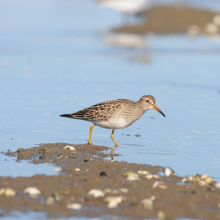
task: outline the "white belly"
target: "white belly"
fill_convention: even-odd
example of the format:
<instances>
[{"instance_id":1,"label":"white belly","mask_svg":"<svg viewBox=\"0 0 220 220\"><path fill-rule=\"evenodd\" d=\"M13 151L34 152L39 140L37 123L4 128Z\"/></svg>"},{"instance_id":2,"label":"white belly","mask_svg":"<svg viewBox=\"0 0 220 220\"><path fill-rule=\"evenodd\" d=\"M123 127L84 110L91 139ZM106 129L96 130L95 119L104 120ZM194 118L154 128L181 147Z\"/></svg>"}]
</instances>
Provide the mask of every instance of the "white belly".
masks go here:
<instances>
[{"instance_id":1,"label":"white belly","mask_svg":"<svg viewBox=\"0 0 220 220\"><path fill-rule=\"evenodd\" d=\"M101 128L114 129L119 129L124 128L130 125L130 123L129 123L123 118L116 118L118 119L111 118L110 120L103 122L92 122L98 126L103 127Z\"/></svg>"}]
</instances>

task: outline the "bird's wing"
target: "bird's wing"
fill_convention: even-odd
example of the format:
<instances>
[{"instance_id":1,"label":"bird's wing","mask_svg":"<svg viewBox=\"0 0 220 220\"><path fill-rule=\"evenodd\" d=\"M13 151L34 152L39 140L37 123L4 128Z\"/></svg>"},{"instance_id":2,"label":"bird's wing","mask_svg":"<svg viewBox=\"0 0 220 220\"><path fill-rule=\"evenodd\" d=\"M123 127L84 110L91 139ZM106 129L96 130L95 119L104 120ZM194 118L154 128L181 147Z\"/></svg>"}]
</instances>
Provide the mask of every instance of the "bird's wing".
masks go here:
<instances>
[{"instance_id":1,"label":"bird's wing","mask_svg":"<svg viewBox=\"0 0 220 220\"><path fill-rule=\"evenodd\" d=\"M97 120L98 121L108 121L121 107L124 102L124 99L117 99L119 100L108 101L97 104L82 110L75 113L70 114L70 115L72 118L84 120L89 121Z\"/></svg>"}]
</instances>

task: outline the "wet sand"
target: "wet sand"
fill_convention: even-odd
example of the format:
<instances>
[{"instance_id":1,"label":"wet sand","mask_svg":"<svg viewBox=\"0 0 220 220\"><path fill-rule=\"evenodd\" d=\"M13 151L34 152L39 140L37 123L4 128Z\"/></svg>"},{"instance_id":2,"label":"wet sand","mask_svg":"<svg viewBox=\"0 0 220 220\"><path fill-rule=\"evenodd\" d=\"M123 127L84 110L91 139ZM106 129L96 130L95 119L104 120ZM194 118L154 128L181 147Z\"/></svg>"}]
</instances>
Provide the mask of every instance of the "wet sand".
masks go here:
<instances>
[{"instance_id":1,"label":"wet sand","mask_svg":"<svg viewBox=\"0 0 220 220\"><path fill-rule=\"evenodd\" d=\"M28 160L32 163L37 164L51 164L63 169L56 175L47 176L45 175L35 175L31 177L0 177L0 200L2 215L8 215L14 210L26 213L30 211L45 212L50 217L59 217L82 216L93 217L109 215L123 216L129 219L155 218L164 219L188 218L209 219L220 219L220 189L216 188L214 181L202 186L196 181L190 181L182 182L183 177L177 176L166 177L163 173L164 168L159 166L152 166L145 164L139 164L115 161L111 160L120 155L114 154L113 157L109 153L111 149L104 146L74 145L66 143L56 143L54 144L46 144L28 149L20 149L15 152L1 152L11 157L17 157L17 161ZM39 189L41 193L33 197L23 191L28 187L35 187ZM94 188L100 190L105 193L99 197L95 197L87 193ZM17 194L10 196L5 194L3 189L10 188L14 190ZM68 209L67 205L76 203L74 209ZM66 146L73 146L76 150L65 149ZM148 171L151 175L141 173L137 171ZM117 200L115 208L110 207Z\"/></svg>"},{"instance_id":2,"label":"wet sand","mask_svg":"<svg viewBox=\"0 0 220 220\"><path fill-rule=\"evenodd\" d=\"M218 13L208 10L178 6L156 6L158 7L153 7L147 10L140 15L143 17L143 22L140 24L133 24L127 25L113 29L113 31L120 32L130 33L143 34L153 33L158 34L183 33L184 33L188 30L189 26L194 25L201 29L203 31L207 23L213 22L213 17Z\"/></svg>"}]
</instances>

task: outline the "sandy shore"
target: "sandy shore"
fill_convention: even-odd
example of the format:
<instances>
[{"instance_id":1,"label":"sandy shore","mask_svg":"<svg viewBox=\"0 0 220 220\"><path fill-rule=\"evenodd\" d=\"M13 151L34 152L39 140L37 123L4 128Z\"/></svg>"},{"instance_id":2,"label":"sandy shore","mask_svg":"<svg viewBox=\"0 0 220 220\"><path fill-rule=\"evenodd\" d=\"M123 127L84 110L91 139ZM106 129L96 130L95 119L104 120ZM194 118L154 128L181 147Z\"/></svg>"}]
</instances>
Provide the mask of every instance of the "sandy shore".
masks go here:
<instances>
[{"instance_id":1,"label":"sandy shore","mask_svg":"<svg viewBox=\"0 0 220 220\"><path fill-rule=\"evenodd\" d=\"M158 7L153 7L149 9L141 14L143 21L139 24L131 24L116 28L112 31L129 33L144 34L152 33L159 34L184 33L188 31L189 27L193 25L200 29L201 32L203 32L207 24L213 22L213 17L218 13L208 10L201 9L195 8L191 8L179 6L156 6Z\"/></svg>"},{"instance_id":2,"label":"sandy shore","mask_svg":"<svg viewBox=\"0 0 220 220\"><path fill-rule=\"evenodd\" d=\"M35 164L52 164L60 168L57 175L52 176L40 175L35 175L31 177L0 177L0 202L3 215L8 215L13 210L24 212L34 211L47 213L49 217L59 217L82 216L93 217L111 215L124 216L128 219L156 218L163 219L175 219L179 217L206 219L220 219L220 189L217 188L213 180L201 185L201 181L188 181L182 182L183 177L177 176L171 176L167 177L163 173L164 168L159 166L152 166L145 164L141 164L113 161L109 153L111 149L107 147L103 146L74 145L65 143L58 143L54 144L46 144L28 149L20 149L15 152L7 152L6 155L13 157L17 157L17 161L28 160ZM23 191L28 187L35 187L41 192L37 195L30 195ZM66 146L73 146L76 150L65 149ZM94 189L102 190L100 191L90 191ZM113 157L120 155L113 155Z\"/></svg>"}]
</instances>

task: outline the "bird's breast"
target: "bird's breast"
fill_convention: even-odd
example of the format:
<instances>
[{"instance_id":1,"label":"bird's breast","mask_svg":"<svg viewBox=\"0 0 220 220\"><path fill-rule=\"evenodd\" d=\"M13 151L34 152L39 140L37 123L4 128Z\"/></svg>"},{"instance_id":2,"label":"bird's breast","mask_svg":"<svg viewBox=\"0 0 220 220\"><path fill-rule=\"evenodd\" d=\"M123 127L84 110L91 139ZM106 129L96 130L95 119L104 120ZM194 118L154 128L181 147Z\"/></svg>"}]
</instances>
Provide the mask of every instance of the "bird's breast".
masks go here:
<instances>
[{"instance_id":1,"label":"bird's breast","mask_svg":"<svg viewBox=\"0 0 220 220\"><path fill-rule=\"evenodd\" d=\"M108 121L96 122L93 123L96 124L98 126L109 129L117 129L124 128L130 125L130 123L123 118L110 118Z\"/></svg>"}]
</instances>

